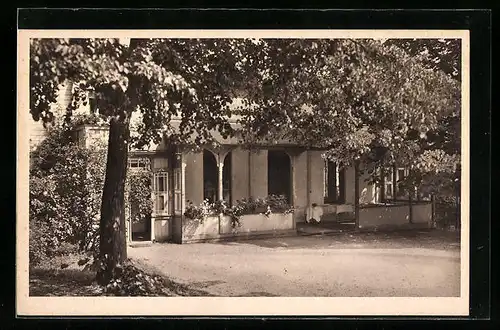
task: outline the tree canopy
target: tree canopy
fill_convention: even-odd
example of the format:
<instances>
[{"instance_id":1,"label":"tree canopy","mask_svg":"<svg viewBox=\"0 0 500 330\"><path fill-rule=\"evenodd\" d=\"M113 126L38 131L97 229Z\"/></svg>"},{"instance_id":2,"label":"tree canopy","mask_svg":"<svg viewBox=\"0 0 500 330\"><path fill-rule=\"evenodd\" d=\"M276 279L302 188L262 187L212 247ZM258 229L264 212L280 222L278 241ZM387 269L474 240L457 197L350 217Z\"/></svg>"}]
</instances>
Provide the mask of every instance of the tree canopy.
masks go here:
<instances>
[{"instance_id":1,"label":"tree canopy","mask_svg":"<svg viewBox=\"0 0 500 330\"><path fill-rule=\"evenodd\" d=\"M152 141L159 143L165 131L175 140L180 142L189 138L194 131L198 133L198 143L211 141L210 130L216 129L225 135L231 130L226 120L227 113L227 103L231 101L234 88L245 77L236 64L244 57L241 45L246 41L237 39L132 39L129 46L125 45L118 39L31 39L31 79L30 110L35 120L51 121L54 115L50 105L56 101L58 86L67 79L77 82L75 86L73 101L68 109L68 115L82 103L86 101L86 92L90 90L95 91L100 114L109 117L117 116L124 108L141 115L141 123L137 127L138 137L136 143L138 148ZM181 119L180 131L174 131L169 124L172 117L177 117Z\"/></svg>"},{"instance_id":2,"label":"tree canopy","mask_svg":"<svg viewBox=\"0 0 500 330\"><path fill-rule=\"evenodd\" d=\"M253 106L242 110L244 127L256 138L260 136L287 137L306 145L325 148L330 158L349 164L358 159L368 163L383 159L410 164L425 146L429 134L437 130L442 124L441 120L460 111L460 84L442 72L427 67L420 59L405 52L402 48L383 44L380 40L344 39L339 40L264 40L263 55L248 61L260 68L252 72L258 76L248 81L260 82L251 88L250 98ZM272 59L270 64L265 61L266 56Z\"/></svg>"},{"instance_id":3,"label":"tree canopy","mask_svg":"<svg viewBox=\"0 0 500 330\"><path fill-rule=\"evenodd\" d=\"M409 55L417 57L427 67L437 71L441 71L458 80L461 80L461 39L415 39L388 39L383 43L387 45L394 45L405 50Z\"/></svg>"},{"instance_id":4,"label":"tree canopy","mask_svg":"<svg viewBox=\"0 0 500 330\"><path fill-rule=\"evenodd\" d=\"M210 131L215 129L224 135L231 134L231 127L227 121L227 104L236 85L244 79L243 71L236 65L243 55L240 44L247 41L238 39L211 40L187 39L166 40L160 39L32 39L30 50L30 112L35 120L52 121L54 117L51 104L55 102L59 85L69 79L76 83L73 98L67 110L67 117L71 118L73 110L77 109L80 103L86 102L86 95L89 90L95 93L100 114L109 119L109 138L105 179L101 207L100 236L101 270L98 274L99 283L106 284L112 278L117 266L126 259L124 199L128 152L131 143L139 148L151 142L159 143L166 133L174 142L181 142L191 137L196 132L196 144L207 143L212 139ZM134 113L141 116L135 136L130 135L130 121ZM179 117L181 122L178 130L174 131L169 123L173 116Z\"/></svg>"}]
</instances>

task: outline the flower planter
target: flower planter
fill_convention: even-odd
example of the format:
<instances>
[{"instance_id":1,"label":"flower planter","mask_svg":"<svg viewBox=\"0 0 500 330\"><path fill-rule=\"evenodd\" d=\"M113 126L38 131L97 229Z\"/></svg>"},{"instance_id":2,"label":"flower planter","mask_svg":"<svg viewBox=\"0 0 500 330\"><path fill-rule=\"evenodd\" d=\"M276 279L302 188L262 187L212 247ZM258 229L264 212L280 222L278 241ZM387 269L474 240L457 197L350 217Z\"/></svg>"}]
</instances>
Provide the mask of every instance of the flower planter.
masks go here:
<instances>
[{"instance_id":1,"label":"flower planter","mask_svg":"<svg viewBox=\"0 0 500 330\"><path fill-rule=\"evenodd\" d=\"M268 216L261 214L254 214L244 215L240 217L240 225L233 228L229 218L221 223L221 234L233 234L255 232L286 230L293 229L293 215L291 214L273 213Z\"/></svg>"},{"instance_id":2,"label":"flower planter","mask_svg":"<svg viewBox=\"0 0 500 330\"><path fill-rule=\"evenodd\" d=\"M248 234L273 233L286 232L294 229L294 225L293 214L274 213L267 216L263 214L256 214L244 215L240 217L240 225L233 227L229 216L214 216L206 217L203 221L185 218L182 227L182 238L183 242L199 240L226 238L242 236L247 236Z\"/></svg>"},{"instance_id":3,"label":"flower planter","mask_svg":"<svg viewBox=\"0 0 500 330\"><path fill-rule=\"evenodd\" d=\"M219 216L209 216L202 221L195 219L184 218L182 225L182 240L201 239L216 238L219 234Z\"/></svg>"}]
</instances>

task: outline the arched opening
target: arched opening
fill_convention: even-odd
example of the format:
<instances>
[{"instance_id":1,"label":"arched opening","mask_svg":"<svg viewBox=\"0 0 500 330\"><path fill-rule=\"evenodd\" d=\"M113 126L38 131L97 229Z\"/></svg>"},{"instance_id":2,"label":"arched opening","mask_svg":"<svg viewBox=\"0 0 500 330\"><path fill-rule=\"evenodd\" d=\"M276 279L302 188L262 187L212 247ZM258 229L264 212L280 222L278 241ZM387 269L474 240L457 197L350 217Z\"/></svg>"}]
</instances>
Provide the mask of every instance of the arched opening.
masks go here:
<instances>
[{"instance_id":1,"label":"arched opening","mask_svg":"<svg viewBox=\"0 0 500 330\"><path fill-rule=\"evenodd\" d=\"M288 203L291 204L292 203L291 196L291 163L289 155L283 151L277 151L270 150L268 153L268 195L282 195L286 198Z\"/></svg>"},{"instance_id":2,"label":"arched opening","mask_svg":"<svg viewBox=\"0 0 500 330\"><path fill-rule=\"evenodd\" d=\"M207 150L203 150L203 184L204 200L207 200L212 203L217 200L218 175L217 161L214 154Z\"/></svg>"}]
</instances>

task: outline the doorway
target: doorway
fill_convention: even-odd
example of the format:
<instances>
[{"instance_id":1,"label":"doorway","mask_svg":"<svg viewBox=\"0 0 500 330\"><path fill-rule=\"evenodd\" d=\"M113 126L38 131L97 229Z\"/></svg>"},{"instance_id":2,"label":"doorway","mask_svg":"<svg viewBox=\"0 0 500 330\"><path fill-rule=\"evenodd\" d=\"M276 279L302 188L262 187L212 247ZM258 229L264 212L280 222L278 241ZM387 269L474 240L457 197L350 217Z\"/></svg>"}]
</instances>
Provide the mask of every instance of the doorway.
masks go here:
<instances>
[{"instance_id":1,"label":"doorway","mask_svg":"<svg viewBox=\"0 0 500 330\"><path fill-rule=\"evenodd\" d=\"M291 197L291 163L289 155L283 151L272 151L268 151L268 195L283 195L286 199L289 204L293 203L292 202Z\"/></svg>"}]
</instances>

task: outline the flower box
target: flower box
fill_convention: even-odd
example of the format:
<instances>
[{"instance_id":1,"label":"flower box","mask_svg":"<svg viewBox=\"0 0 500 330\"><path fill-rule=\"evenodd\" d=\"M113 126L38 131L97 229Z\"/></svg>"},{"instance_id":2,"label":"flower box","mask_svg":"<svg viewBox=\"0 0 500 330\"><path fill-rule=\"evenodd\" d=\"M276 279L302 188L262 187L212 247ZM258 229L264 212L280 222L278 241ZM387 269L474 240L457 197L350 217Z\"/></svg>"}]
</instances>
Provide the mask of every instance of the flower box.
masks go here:
<instances>
[{"instance_id":1,"label":"flower box","mask_svg":"<svg viewBox=\"0 0 500 330\"><path fill-rule=\"evenodd\" d=\"M182 240L213 238L217 237L219 234L219 216L209 216L205 217L203 221L196 219L192 219L185 217L182 223Z\"/></svg>"},{"instance_id":2,"label":"flower box","mask_svg":"<svg viewBox=\"0 0 500 330\"><path fill-rule=\"evenodd\" d=\"M260 232L266 231L289 230L294 228L293 219L293 214L289 213L288 214L278 213L273 213L268 216L262 214L251 214L240 216L240 225L233 228L230 219L221 222L221 233L226 234L232 233L235 234L239 233Z\"/></svg>"},{"instance_id":3,"label":"flower box","mask_svg":"<svg viewBox=\"0 0 500 330\"><path fill-rule=\"evenodd\" d=\"M294 223L293 214L289 213L273 213L268 216L264 214L249 214L241 216L239 220L239 225L233 226L230 216L208 216L202 221L195 219L184 218L182 226L182 238L183 242L187 241L198 240L223 238L243 236L252 233L256 234L263 233L267 233L294 230Z\"/></svg>"}]
</instances>

